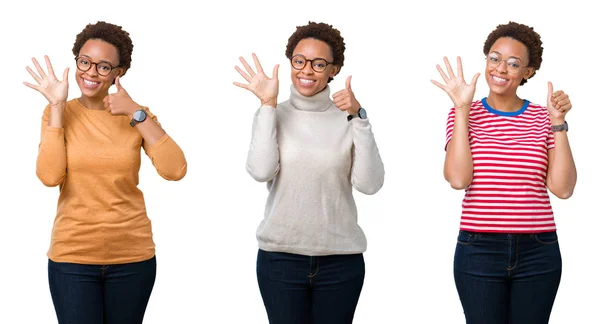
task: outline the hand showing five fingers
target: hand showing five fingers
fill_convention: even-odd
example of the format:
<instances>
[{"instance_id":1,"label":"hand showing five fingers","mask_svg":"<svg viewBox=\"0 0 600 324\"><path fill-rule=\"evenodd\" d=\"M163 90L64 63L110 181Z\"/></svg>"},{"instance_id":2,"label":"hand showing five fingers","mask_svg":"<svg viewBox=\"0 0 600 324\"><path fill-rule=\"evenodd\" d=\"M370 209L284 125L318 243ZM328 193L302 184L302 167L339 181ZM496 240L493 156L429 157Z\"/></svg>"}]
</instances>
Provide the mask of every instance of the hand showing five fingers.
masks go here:
<instances>
[{"instance_id":1,"label":"hand showing five fingers","mask_svg":"<svg viewBox=\"0 0 600 324\"><path fill-rule=\"evenodd\" d=\"M553 84L550 82L548 82L548 86L547 107L549 113L552 120L556 120L560 123L564 123L566 113L572 108L572 106L568 95L561 90L555 92L553 89Z\"/></svg>"},{"instance_id":2,"label":"hand showing five fingers","mask_svg":"<svg viewBox=\"0 0 600 324\"><path fill-rule=\"evenodd\" d=\"M245 72L237 66L235 66L236 71L248 82L248 84L233 82L234 85L248 90L255 94L260 100L262 105L268 105L276 108L277 104L277 99L279 87L278 76L278 71L279 65L275 65L272 78L267 77L256 55L253 52L252 56L255 64L256 72L253 70L243 57L239 58L247 72Z\"/></svg>"},{"instance_id":3,"label":"hand showing five fingers","mask_svg":"<svg viewBox=\"0 0 600 324\"><path fill-rule=\"evenodd\" d=\"M351 88L351 80L352 76L349 76L346 81L345 89L341 90L337 92L332 96L334 104L342 111L347 111L350 115L354 115L358 113L360 106L359 102L357 101Z\"/></svg>"},{"instance_id":4,"label":"hand showing five fingers","mask_svg":"<svg viewBox=\"0 0 600 324\"><path fill-rule=\"evenodd\" d=\"M446 92L450 97L456 109L465 109L469 110L474 96L477 80L480 74L480 73L475 74L470 84L466 83L463 76L463 72L462 63L460 57L457 58L457 75L455 75L449 62L446 56L444 60L448 72L448 76L439 65L436 65L438 71L446 84L445 85L433 80L430 81Z\"/></svg>"},{"instance_id":5,"label":"hand showing five fingers","mask_svg":"<svg viewBox=\"0 0 600 324\"><path fill-rule=\"evenodd\" d=\"M59 82L54 72L52 65L48 56L44 56L48 73L46 74L36 59L31 58L38 73L36 73L28 66L25 68L38 84L37 85L26 82L24 82L25 85L41 93L49 102L53 106L66 102L68 95L68 76L69 68L66 68L63 74L63 80Z\"/></svg>"}]
</instances>

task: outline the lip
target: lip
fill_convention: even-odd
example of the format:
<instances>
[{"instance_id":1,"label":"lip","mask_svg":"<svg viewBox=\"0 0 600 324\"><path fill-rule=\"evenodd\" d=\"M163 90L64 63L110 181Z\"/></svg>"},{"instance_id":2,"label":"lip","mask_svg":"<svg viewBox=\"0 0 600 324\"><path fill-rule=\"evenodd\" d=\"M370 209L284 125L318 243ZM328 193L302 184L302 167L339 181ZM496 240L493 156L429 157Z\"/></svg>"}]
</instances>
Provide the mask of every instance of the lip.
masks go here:
<instances>
[{"instance_id":1,"label":"lip","mask_svg":"<svg viewBox=\"0 0 600 324\"><path fill-rule=\"evenodd\" d=\"M303 87L311 87L316 84L316 80L304 78L299 78L301 77L297 78L299 85Z\"/></svg>"},{"instance_id":2,"label":"lip","mask_svg":"<svg viewBox=\"0 0 600 324\"><path fill-rule=\"evenodd\" d=\"M508 78L498 76L491 74L490 73L492 83L496 85L502 86L508 84L509 80Z\"/></svg>"},{"instance_id":3,"label":"lip","mask_svg":"<svg viewBox=\"0 0 600 324\"><path fill-rule=\"evenodd\" d=\"M94 81L86 79L82 77L81 80L81 84L84 88L91 89L95 89L97 88L102 84L98 81Z\"/></svg>"}]
</instances>

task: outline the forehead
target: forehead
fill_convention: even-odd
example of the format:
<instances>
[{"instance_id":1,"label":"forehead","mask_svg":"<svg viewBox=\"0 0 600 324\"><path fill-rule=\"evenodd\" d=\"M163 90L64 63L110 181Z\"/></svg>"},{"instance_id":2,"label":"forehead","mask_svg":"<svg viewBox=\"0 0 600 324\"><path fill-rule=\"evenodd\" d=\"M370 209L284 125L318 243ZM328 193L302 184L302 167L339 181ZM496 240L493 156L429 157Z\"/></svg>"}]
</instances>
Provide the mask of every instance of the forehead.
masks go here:
<instances>
[{"instance_id":1,"label":"forehead","mask_svg":"<svg viewBox=\"0 0 600 324\"><path fill-rule=\"evenodd\" d=\"M320 40L312 38L305 38L300 41L296 46L293 51L293 55L300 54L304 55L308 59L319 57L319 58L323 58L329 61L333 60L331 47L326 43Z\"/></svg>"},{"instance_id":2,"label":"forehead","mask_svg":"<svg viewBox=\"0 0 600 324\"><path fill-rule=\"evenodd\" d=\"M117 64L119 61L119 57L117 48L113 45L109 43L99 39L91 39L86 41L79 51L79 56L84 55L89 57L93 60L98 61L106 61L111 62Z\"/></svg>"},{"instance_id":3,"label":"forehead","mask_svg":"<svg viewBox=\"0 0 600 324\"><path fill-rule=\"evenodd\" d=\"M528 51L526 46L521 42L512 38L508 37L502 37L496 40L490 49L490 52L497 52L504 57L515 57L519 58L523 60L527 60L528 56Z\"/></svg>"}]
</instances>

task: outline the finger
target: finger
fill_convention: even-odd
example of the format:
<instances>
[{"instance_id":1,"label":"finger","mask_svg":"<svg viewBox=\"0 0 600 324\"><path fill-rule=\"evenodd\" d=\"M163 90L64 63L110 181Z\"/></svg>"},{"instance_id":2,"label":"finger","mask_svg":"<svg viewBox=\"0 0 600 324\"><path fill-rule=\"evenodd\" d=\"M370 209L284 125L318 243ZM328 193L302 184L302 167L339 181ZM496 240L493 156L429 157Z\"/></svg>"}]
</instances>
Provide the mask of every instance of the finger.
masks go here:
<instances>
[{"instance_id":1,"label":"finger","mask_svg":"<svg viewBox=\"0 0 600 324\"><path fill-rule=\"evenodd\" d=\"M66 82L68 85L68 78L69 68L66 68L63 74L63 77L62 82Z\"/></svg>"},{"instance_id":2,"label":"finger","mask_svg":"<svg viewBox=\"0 0 600 324\"><path fill-rule=\"evenodd\" d=\"M470 85L476 85L478 78L480 75L480 73L476 73L478 74L474 75L474 77L473 77Z\"/></svg>"},{"instance_id":3,"label":"finger","mask_svg":"<svg viewBox=\"0 0 600 324\"><path fill-rule=\"evenodd\" d=\"M39 74L42 79L47 77L47 76L41 67L38 62L35 58L32 58L32 60Z\"/></svg>"},{"instance_id":4,"label":"finger","mask_svg":"<svg viewBox=\"0 0 600 324\"><path fill-rule=\"evenodd\" d=\"M436 67L442 78L443 78L444 82L449 83L449 79L445 72L443 70L440 66L439 64L437 65L436 66Z\"/></svg>"},{"instance_id":5,"label":"finger","mask_svg":"<svg viewBox=\"0 0 600 324\"><path fill-rule=\"evenodd\" d=\"M27 82L23 82L24 85L33 89L41 92L39 86L35 85L32 84Z\"/></svg>"},{"instance_id":6,"label":"finger","mask_svg":"<svg viewBox=\"0 0 600 324\"><path fill-rule=\"evenodd\" d=\"M252 78L247 74L240 68L237 66L235 66L236 71L238 71L238 72L244 79L250 83Z\"/></svg>"},{"instance_id":7,"label":"finger","mask_svg":"<svg viewBox=\"0 0 600 324\"><path fill-rule=\"evenodd\" d=\"M351 75L349 76L348 77L346 81L346 89L350 91L351 91L351 80L352 76Z\"/></svg>"},{"instance_id":8,"label":"finger","mask_svg":"<svg viewBox=\"0 0 600 324\"><path fill-rule=\"evenodd\" d=\"M566 105L570 105L570 100L567 98L565 98L565 99L557 101L557 105L563 107L568 106Z\"/></svg>"},{"instance_id":9,"label":"finger","mask_svg":"<svg viewBox=\"0 0 600 324\"><path fill-rule=\"evenodd\" d=\"M460 56L458 56L457 59L457 72L458 78L463 79L464 79L463 75L463 71L462 62Z\"/></svg>"},{"instance_id":10,"label":"finger","mask_svg":"<svg viewBox=\"0 0 600 324\"><path fill-rule=\"evenodd\" d=\"M26 69L29 73L36 81L36 82L41 83L41 79L31 68L27 66Z\"/></svg>"},{"instance_id":11,"label":"finger","mask_svg":"<svg viewBox=\"0 0 600 324\"><path fill-rule=\"evenodd\" d=\"M561 97L559 96L564 95L564 92L562 90L558 90L556 91L555 91L552 93L552 97L554 98Z\"/></svg>"},{"instance_id":12,"label":"finger","mask_svg":"<svg viewBox=\"0 0 600 324\"><path fill-rule=\"evenodd\" d=\"M249 86L246 84L239 83L237 82L233 82L233 84L237 86L242 88L247 89L249 90Z\"/></svg>"},{"instance_id":13,"label":"finger","mask_svg":"<svg viewBox=\"0 0 600 324\"><path fill-rule=\"evenodd\" d=\"M125 91L125 90L120 83L120 76L117 76L115 80L115 84L118 91Z\"/></svg>"},{"instance_id":14,"label":"finger","mask_svg":"<svg viewBox=\"0 0 600 324\"><path fill-rule=\"evenodd\" d=\"M333 94L332 98L334 99L342 97L346 92L345 88L344 90L337 91L337 92Z\"/></svg>"},{"instance_id":15,"label":"finger","mask_svg":"<svg viewBox=\"0 0 600 324\"><path fill-rule=\"evenodd\" d=\"M447 92L446 88L447 87L438 82L434 80L430 80L432 83L441 89Z\"/></svg>"},{"instance_id":16,"label":"finger","mask_svg":"<svg viewBox=\"0 0 600 324\"><path fill-rule=\"evenodd\" d=\"M263 69L255 53L252 53L252 55L257 71L257 73L264 73L263 70Z\"/></svg>"},{"instance_id":17,"label":"finger","mask_svg":"<svg viewBox=\"0 0 600 324\"><path fill-rule=\"evenodd\" d=\"M276 80L278 80L278 74L279 64L276 64L273 70L273 74L272 78Z\"/></svg>"},{"instance_id":18,"label":"finger","mask_svg":"<svg viewBox=\"0 0 600 324\"><path fill-rule=\"evenodd\" d=\"M48 56L46 54L44 57L46 64L48 72L48 75L52 77L56 78L52 65Z\"/></svg>"},{"instance_id":19,"label":"finger","mask_svg":"<svg viewBox=\"0 0 600 324\"><path fill-rule=\"evenodd\" d=\"M448 70L448 74L451 79L454 79L455 77L454 73L447 57L444 57L444 61L447 69Z\"/></svg>"},{"instance_id":20,"label":"finger","mask_svg":"<svg viewBox=\"0 0 600 324\"><path fill-rule=\"evenodd\" d=\"M551 101L553 92L553 86L552 82L549 81L548 84L548 101Z\"/></svg>"},{"instance_id":21,"label":"finger","mask_svg":"<svg viewBox=\"0 0 600 324\"><path fill-rule=\"evenodd\" d=\"M252 77L256 74L250 66L243 57L240 57L240 60L244 66L249 75Z\"/></svg>"}]
</instances>

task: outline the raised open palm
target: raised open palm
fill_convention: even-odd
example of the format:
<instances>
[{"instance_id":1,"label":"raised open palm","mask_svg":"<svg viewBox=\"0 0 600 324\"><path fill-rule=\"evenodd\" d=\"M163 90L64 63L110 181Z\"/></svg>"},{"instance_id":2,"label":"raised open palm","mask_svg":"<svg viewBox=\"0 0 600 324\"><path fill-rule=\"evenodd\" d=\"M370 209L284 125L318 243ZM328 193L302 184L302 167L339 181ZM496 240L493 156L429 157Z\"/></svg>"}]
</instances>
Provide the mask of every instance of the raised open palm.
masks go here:
<instances>
[{"instance_id":1,"label":"raised open palm","mask_svg":"<svg viewBox=\"0 0 600 324\"><path fill-rule=\"evenodd\" d=\"M446 84L442 84L434 80L431 80L434 84L446 92L450 97L456 109L460 109L465 108L469 110L474 97L477 80L480 74L480 73L475 74L472 79L471 84L467 84L464 79L461 58L457 56L457 75L455 75L449 62L446 56L444 60L448 72L448 76L439 65L436 65L438 71Z\"/></svg>"},{"instance_id":2,"label":"raised open palm","mask_svg":"<svg viewBox=\"0 0 600 324\"><path fill-rule=\"evenodd\" d=\"M244 72L240 67L236 66L234 67L249 84L234 82L232 83L237 86L248 90L255 94L261 101L261 105L270 105L276 108L279 87L278 76L278 71L279 65L275 65L272 78L267 77L256 55L253 52L252 56L255 64L256 72L253 70L243 57L239 58L247 72Z\"/></svg>"},{"instance_id":3,"label":"raised open palm","mask_svg":"<svg viewBox=\"0 0 600 324\"><path fill-rule=\"evenodd\" d=\"M63 74L63 80L59 82L54 72L52 65L48 56L44 56L48 72L47 75L34 57L32 60L38 73L35 73L28 65L26 68L29 73L36 81L39 85L35 85L24 81L25 85L39 92L44 95L51 105L56 105L67 100L68 94L68 76L69 68L66 68Z\"/></svg>"}]
</instances>

